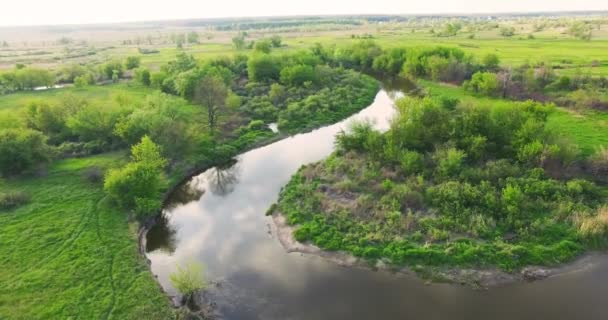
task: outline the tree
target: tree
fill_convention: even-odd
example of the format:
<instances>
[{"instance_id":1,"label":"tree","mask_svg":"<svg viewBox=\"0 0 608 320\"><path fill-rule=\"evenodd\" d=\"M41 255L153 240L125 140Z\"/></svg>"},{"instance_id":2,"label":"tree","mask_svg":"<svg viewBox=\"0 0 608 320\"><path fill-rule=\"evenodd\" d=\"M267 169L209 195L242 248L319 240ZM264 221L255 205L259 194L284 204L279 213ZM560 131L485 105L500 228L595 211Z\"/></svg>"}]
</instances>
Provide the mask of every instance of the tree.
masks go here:
<instances>
[{"instance_id":1,"label":"tree","mask_svg":"<svg viewBox=\"0 0 608 320\"><path fill-rule=\"evenodd\" d=\"M38 131L27 129L5 129L0 131L0 173L5 176L18 174L42 164L48 163L51 159L54 151L46 143L47 137Z\"/></svg>"},{"instance_id":2,"label":"tree","mask_svg":"<svg viewBox=\"0 0 608 320\"><path fill-rule=\"evenodd\" d=\"M592 33L592 29L589 25L582 21L575 21L568 29L568 33L578 39L587 41L591 40Z\"/></svg>"},{"instance_id":3,"label":"tree","mask_svg":"<svg viewBox=\"0 0 608 320\"><path fill-rule=\"evenodd\" d=\"M134 209L136 214L142 216L156 212L162 205L160 200L162 188L166 182L163 173L163 169L166 165L166 161L162 156L159 148L148 136L144 136L139 144L132 147L131 154L131 162L122 168L110 170L105 178L104 185L104 189L110 198L114 200L121 206L126 209Z\"/></svg>"},{"instance_id":4,"label":"tree","mask_svg":"<svg viewBox=\"0 0 608 320\"><path fill-rule=\"evenodd\" d=\"M495 54L488 54L483 57L482 62L488 70L492 71L496 71L499 67L500 61L499 57Z\"/></svg>"},{"instance_id":5,"label":"tree","mask_svg":"<svg viewBox=\"0 0 608 320\"><path fill-rule=\"evenodd\" d=\"M499 85L497 75L493 73L487 72L478 72L473 75L470 81L464 82L463 86L466 90L485 95L491 96L496 94Z\"/></svg>"},{"instance_id":6,"label":"tree","mask_svg":"<svg viewBox=\"0 0 608 320\"><path fill-rule=\"evenodd\" d=\"M282 38L280 36L276 35L270 38L271 43L274 48L278 48L282 46Z\"/></svg>"},{"instance_id":7,"label":"tree","mask_svg":"<svg viewBox=\"0 0 608 320\"><path fill-rule=\"evenodd\" d=\"M515 35L515 28L513 27L504 27L500 29L500 35L502 35L504 37L513 37L511 36Z\"/></svg>"},{"instance_id":8,"label":"tree","mask_svg":"<svg viewBox=\"0 0 608 320\"><path fill-rule=\"evenodd\" d=\"M193 44L198 44L199 42L199 35L197 32L193 31L192 31L188 33L187 38L188 43Z\"/></svg>"},{"instance_id":9,"label":"tree","mask_svg":"<svg viewBox=\"0 0 608 320\"><path fill-rule=\"evenodd\" d=\"M208 117L208 123L210 131L214 130L217 124L219 114L226 105L226 100L228 97L228 88L222 79L216 76L205 76L200 82L195 92L195 101L207 109Z\"/></svg>"},{"instance_id":10,"label":"tree","mask_svg":"<svg viewBox=\"0 0 608 320\"><path fill-rule=\"evenodd\" d=\"M123 73L123 65L120 61L114 60L116 61L111 61L107 63L102 67L102 71L104 75L105 75L107 79L113 79L113 77L122 77Z\"/></svg>"},{"instance_id":11,"label":"tree","mask_svg":"<svg viewBox=\"0 0 608 320\"><path fill-rule=\"evenodd\" d=\"M307 82L314 82L316 78L315 71L313 67L306 65L294 65L286 67L281 70L280 77L281 82L288 85L295 86L301 85Z\"/></svg>"},{"instance_id":12,"label":"tree","mask_svg":"<svg viewBox=\"0 0 608 320\"><path fill-rule=\"evenodd\" d=\"M145 86L150 86L151 84L151 75L150 71L146 68L142 67L135 69L135 80L139 83Z\"/></svg>"},{"instance_id":13,"label":"tree","mask_svg":"<svg viewBox=\"0 0 608 320\"><path fill-rule=\"evenodd\" d=\"M169 277L172 284L178 292L184 296L186 306L190 301L190 300L195 293L206 288L208 286L204 276L204 269L202 264L195 262L189 262L183 266L177 265L175 272L171 273Z\"/></svg>"},{"instance_id":14,"label":"tree","mask_svg":"<svg viewBox=\"0 0 608 320\"><path fill-rule=\"evenodd\" d=\"M272 45L271 41L266 39L262 39L257 41L256 41L254 45L254 51L268 54L271 51Z\"/></svg>"},{"instance_id":15,"label":"tree","mask_svg":"<svg viewBox=\"0 0 608 320\"><path fill-rule=\"evenodd\" d=\"M247 65L248 75L250 80L253 81L261 82L273 80L278 80L280 75L281 66L279 61L274 57L270 55L264 54L256 54L249 58Z\"/></svg>"},{"instance_id":16,"label":"tree","mask_svg":"<svg viewBox=\"0 0 608 320\"><path fill-rule=\"evenodd\" d=\"M125 62L125 66L127 70L131 70L139 67L140 65L140 61L141 61L140 57L134 56L131 56L127 57Z\"/></svg>"},{"instance_id":17,"label":"tree","mask_svg":"<svg viewBox=\"0 0 608 320\"><path fill-rule=\"evenodd\" d=\"M245 39L244 35L240 34L240 35L233 37L232 40L233 45L236 50L243 50L245 47Z\"/></svg>"}]
</instances>

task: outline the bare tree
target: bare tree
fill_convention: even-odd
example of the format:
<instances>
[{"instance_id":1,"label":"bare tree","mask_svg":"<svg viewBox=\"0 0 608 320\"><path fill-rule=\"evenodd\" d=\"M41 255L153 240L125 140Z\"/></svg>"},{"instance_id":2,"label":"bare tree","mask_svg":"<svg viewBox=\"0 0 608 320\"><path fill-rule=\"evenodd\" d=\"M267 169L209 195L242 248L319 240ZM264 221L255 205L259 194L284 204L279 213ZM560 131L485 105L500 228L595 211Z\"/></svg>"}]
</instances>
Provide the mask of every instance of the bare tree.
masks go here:
<instances>
[{"instance_id":1,"label":"bare tree","mask_svg":"<svg viewBox=\"0 0 608 320\"><path fill-rule=\"evenodd\" d=\"M205 76L200 82L195 91L195 96L194 101L206 108L208 113L208 123L210 131L214 130L217 124L220 113L226 106L226 100L228 96L228 88L221 78L213 76Z\"/></svg>"}]
</instances>

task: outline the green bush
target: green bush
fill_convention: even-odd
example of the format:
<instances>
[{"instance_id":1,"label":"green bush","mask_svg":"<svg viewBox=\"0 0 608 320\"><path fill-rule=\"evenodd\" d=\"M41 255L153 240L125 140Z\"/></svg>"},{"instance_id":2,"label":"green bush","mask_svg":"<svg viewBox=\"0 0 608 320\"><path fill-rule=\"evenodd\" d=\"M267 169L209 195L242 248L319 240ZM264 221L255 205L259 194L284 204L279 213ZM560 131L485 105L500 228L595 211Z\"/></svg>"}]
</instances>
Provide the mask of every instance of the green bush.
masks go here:
<instances>
[{"instance_id":1,"label":"green bush","mask_svg":"<svg viewBox=\"0 0 608 320\"><path fill-rule=\"evenodd\" d=\"M36 167L47 163L52 159L54 152L51 147L47 145L47 137L38 131L27 129L5 129L0 131L0 173L4 176L16 175L28 170L36 168Z\"/></svg>"},{"instance_id":2,"label":"green bush","mask_svg":"<svg viewBox=\"0 0 608 320\"><path fill-rule=\"evenodd\" d=\"M163 169L166 165L166 161L161 155L159 147L148 137L144 136L139 144L132 147L132 161L122 168L110 170L106 175L104 183L104 191L121 206L126 209L133 209L138 216L143 216L156 213L161 208L161 191L165 184L165 179L163 173Z\"/></svg>"}]
</instances>

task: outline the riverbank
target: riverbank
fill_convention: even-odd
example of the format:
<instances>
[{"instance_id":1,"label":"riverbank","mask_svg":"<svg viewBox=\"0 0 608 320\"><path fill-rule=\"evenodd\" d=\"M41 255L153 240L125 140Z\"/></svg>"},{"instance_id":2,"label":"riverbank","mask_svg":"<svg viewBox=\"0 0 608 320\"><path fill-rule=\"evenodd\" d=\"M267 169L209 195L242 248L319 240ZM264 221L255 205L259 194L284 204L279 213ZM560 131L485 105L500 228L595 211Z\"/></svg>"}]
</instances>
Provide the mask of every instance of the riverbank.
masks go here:
<instances>
[{"instance_id":1,"label":"riverbank","mask_svg":"<svg viewBox=\"0 0 608 320\"><path fill-rule=\"evenodd\" d=\"M376 264L343 251L330 251L324 250L309 242L305 243L298 242L293 235L296 227L289 225L285 216L278 212L271 214L272 223L271 228L272 236L277 239L288 254L295 253L318 256L331 262L343 267L359 268L391 273L406 276L415 276L434 283L448 283L466 286L475 289L488 289L518 282L529 282L542 280L575 272L583 272L591 268L601 259L606 259L606 254L598 252L586 253L572 262L555 267L535 266L527 267L517 272L509 273L495 268L489 269L447 268L418 268L396 267L378 260Z\"/></svg>"}]
</instances>

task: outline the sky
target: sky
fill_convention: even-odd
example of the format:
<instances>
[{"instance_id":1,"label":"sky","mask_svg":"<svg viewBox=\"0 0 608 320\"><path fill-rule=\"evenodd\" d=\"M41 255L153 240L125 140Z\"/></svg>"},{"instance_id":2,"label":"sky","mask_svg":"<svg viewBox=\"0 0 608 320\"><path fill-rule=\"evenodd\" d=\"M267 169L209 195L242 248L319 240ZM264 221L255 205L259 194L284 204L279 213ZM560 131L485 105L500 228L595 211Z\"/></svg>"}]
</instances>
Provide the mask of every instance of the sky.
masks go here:
<instances>
[{"instance_id":1,"label":"sky","mask_svg":"<svg viewBox=\"0 0 608 320\"><path fill-rule=\"evenodd\" d=\"M608 10L608 0L421 0L282 0L119 0L2 0L0 11L0 26L23 25L43 25L120 22L201 18L273 16L282 15L320 15L343 14L418 14L441 13L479 13L588 10Z\"/></svg>"}]
</instances>

